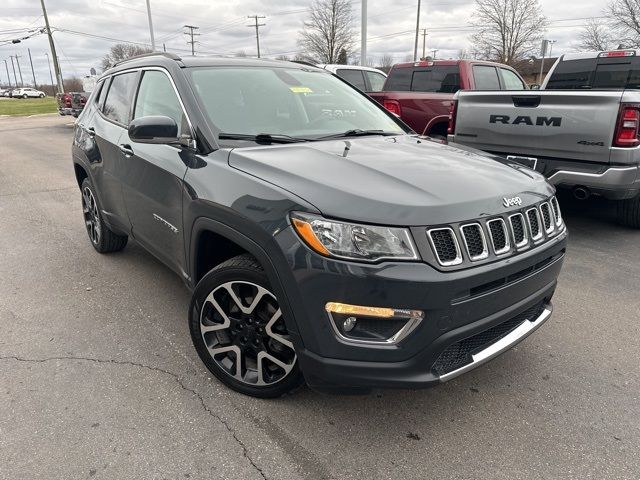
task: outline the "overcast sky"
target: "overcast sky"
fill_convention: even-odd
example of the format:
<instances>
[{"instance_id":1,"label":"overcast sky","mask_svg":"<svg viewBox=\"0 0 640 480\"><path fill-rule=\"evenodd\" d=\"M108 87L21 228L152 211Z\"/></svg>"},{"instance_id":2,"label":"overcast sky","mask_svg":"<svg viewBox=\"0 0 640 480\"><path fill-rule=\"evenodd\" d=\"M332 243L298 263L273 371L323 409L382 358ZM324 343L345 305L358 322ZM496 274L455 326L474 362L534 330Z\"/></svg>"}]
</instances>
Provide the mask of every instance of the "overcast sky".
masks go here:
<instances>
[{"instance_id":1,"label":"overcast sky","mask_svg":"<svg viewBox=\"0 0 640 480\"><path fill-rule=\"evenodd\" d=\"M255 56L255 30L246 26L251 22L246 16L256 14L266 16L260 37L263 56L294 55L300 51L297 40L303 21L307 16L311 0L280 0L276 2L262 0L186 0L181 2L169 0L151 0L156 40L159 49L165 44L168 51L186 54L188 50L183 25L188 24L201 27L196 53L232 55L240 50ZM88 75L90 67L99 68L100 61L112 44L124 41L150 44L145 0L46 0L51 26L57 30L54 35L64 77ZM27 49L31 48L37 83L49 82L49 72L44 53L49 51L46 35L38 35L15 45L3 45L3 40L26 36L27 30L17 31L44 26L39 0L2 0L0 11L0 83L6 83L7 76L3 60L7 60L12 79L10 56L18 54L24 82L32 82ZM369 16L368 55L371 60L376 60L386 53L392 55L395 61L403 61L413 50L417 0L368 0ZM424 0L420 26L428 29L427 50L438 49L437 58L456 57L460 50L469 46L468 38L473 29L468 23L474 11L474 0ZM587 18L600 17L605 6L605 0L560 1L556 0L541 0L543 11L551 22L545 38L555 40L553 54L573 51L576 46L576 39ZM361 0L353 0L355 32L359 42Z\"/></svg>"}]
</instances>

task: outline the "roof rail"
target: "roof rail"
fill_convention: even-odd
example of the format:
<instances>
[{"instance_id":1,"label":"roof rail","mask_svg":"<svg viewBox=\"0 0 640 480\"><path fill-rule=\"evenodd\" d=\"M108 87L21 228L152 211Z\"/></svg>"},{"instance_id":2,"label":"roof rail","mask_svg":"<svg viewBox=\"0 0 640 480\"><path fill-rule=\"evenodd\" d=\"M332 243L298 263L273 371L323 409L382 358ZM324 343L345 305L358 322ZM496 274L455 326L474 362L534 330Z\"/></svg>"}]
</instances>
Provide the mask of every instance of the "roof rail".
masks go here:
<instances>
[{"instance_id":1,"label":"roof rail","mask_svg":"<svg viewBox=\"0 0 640 480\"><path fill-rule=\"evenodd\" d=\"M175 54L167 52L151 52L134 56L121 60L112 64L110 68L117 66L129 61L147 57L158 56L163 56L169 59L181 62L182 58Z\"/></svg>"},{"instance_id":2,"label":"roof rail","mask_svg":"<svg viewBox=\"0 0 640 480\"><path fill-rule=\"evenodd\" d=\"M293 60L292 63L295 63L303 65L310 66L315 68L319 68L316 65L310 62L303 60Z\"/></svg>"}]
</instances>

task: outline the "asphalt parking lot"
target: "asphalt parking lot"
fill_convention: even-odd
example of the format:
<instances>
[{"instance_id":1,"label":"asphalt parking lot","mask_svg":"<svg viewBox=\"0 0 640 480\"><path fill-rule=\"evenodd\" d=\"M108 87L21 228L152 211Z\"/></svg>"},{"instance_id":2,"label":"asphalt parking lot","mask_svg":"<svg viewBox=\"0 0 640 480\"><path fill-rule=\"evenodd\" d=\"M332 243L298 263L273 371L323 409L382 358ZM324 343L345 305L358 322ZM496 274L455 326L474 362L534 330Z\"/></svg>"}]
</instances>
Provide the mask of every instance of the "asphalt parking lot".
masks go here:
<instances>
[{"instance_id":1,"label":"asphalt parking lot","mask_svg":"<svg viewBox=\"0 0 640 480\"><path fill-rule=\"evenodd\" d=\"M99 256L87 240L81 213L80 196L70 161L71 119L52 116L0 120L0 479L314 479L493 479L548 478L639 479L640 467L640 232L622 228L613 223L611 206L602 202L577 203L561 198L570 233L569 250L556 296L554 318L529 339L489 364L440 387L422 391L385 391L362 397L325 396L306 389L280 400L256 400L232 392L211 378L192 347L186 319L189 294L180 279L133 242L120 254Z\"/></svg>"}]
</instances>

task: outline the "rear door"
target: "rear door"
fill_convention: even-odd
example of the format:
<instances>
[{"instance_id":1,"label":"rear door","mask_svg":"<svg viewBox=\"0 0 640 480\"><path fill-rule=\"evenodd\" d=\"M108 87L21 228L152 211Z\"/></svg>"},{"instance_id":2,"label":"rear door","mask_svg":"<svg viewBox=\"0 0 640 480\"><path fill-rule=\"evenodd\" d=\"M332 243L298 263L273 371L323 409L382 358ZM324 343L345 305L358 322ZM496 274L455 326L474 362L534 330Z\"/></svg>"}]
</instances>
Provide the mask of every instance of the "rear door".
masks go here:
<instances>
[{"instance_id":1,"label":"rear door","mask_svg":"<svg viewBox=\"0 0 640 480\"><path fill-rule=\"evenodd\" d=\"M99 104L98 111L85 126L90 130L95 146L92 156L91 162L94 167L92 171L92 177L96 187L107 222L118 227L125 232L129 231L130 226L122 194L122 186L121 182L124 160L119 147L121 137L125 134L128 123L130 108L138 75L138 71L130 71L113 76L109 83L104 86L98 99Z\"/></svg>"},{"instance_id":2,"label":"rear door","mask_svg":"<svg viewBox=\"0 0 640 480\"><path fill-rule=\"evenodd\" d=\"M125 202L131 223L134 237L168 265L178 272L183 274L185 270L185 256L182 226L182 213L183 179L187 169L183 153L180 148L176 146L133 143L126 131L120 140L120 146L126 154L122 155L124 164L122 181ZM133 119L156 115L167 116L174 119L179 127L179 134L185 134L193 138L187 116L168 72L163 69L154 69L143 70L132 114Z\"/></svg>"},{"instance_id":3,"label":"rear door","mask_svg":"<svg viewBox=\"0 0 640 480\"><path fill-rule=\"evenodd\" d=\"M604 163L609 161L610 150L622 95L622 91L557 91L487 92L467 91L460 94L456 119L455 141L483 150L507 154L517 154L535 157L550 157Z\"/></svg>"}]
</instances>

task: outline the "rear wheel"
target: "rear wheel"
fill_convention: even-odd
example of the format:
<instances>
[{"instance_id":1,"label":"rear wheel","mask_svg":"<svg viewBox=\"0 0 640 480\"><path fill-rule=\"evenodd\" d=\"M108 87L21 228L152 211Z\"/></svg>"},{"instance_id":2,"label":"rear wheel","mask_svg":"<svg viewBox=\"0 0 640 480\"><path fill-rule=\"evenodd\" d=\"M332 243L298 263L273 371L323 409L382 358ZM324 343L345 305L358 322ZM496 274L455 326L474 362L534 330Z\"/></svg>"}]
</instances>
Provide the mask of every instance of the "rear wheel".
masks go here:
<instances>
[{"instance_id":1,"label":"rear wheel","mask_svg":"<svg viewBox=\"0 0 640 480\"><path fill-rule=\"evenodd\" d=\"M247 395L263 398L278 397L291 391L303 383L303 378L298 366L296 353L286 327L277 298L272 292L267 276L253 256L241 255L220 264L203 277L194 292L190 308L190 330L194 345L201 359L210 371L223 383L234 390Z\"/></svg>"},{"instance_id":2,"label":"rear wheel","mask_svg":"<svg viewBox=\"0 0 640 480\"><path fill-rule=\"evenodd\" d=\"M617 201L617 214L618 222L626 226L633 228L640 228L640 193L633 198L627 200Z\"/></svg>"},{"instance_id":3,"label":"rear wheel","mask_svg":"<svg viewBox=\"0 0 640 480\"><path fill-rule=\"evenodd\" d=\"M90 240L94 248L100 253L108 253L122 250L127 244L128 237L117 234L110 230L103 220L100 207L92 185L88 178L85 178L81 185L82 197L82 204L85 226Z\"/></svg>"},{"instance_id":4,"label":"rear wheel","mask_svg":"<svg viewBox=\"0 0 640 480\"><path fill-rule=\"evenodd\" d=\"M25 99L29 98L28 97L28 95L27 94L23 94L22 98Z\"/></svg>"}]
</instances>

